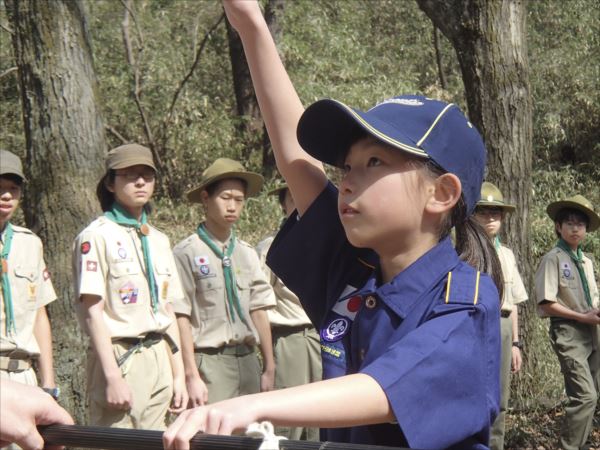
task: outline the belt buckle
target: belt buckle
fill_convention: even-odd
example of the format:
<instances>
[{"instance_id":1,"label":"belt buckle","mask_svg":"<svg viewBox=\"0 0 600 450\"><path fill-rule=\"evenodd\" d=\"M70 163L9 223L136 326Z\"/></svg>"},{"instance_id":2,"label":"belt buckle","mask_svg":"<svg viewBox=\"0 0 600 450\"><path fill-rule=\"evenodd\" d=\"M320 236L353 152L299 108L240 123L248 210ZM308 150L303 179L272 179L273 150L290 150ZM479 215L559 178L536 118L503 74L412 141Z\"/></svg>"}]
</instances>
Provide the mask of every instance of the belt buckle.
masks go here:
<instances>
[{"instance_id":1,"label":"belt buckle","mask_svg":"<svg viewBox=\"0 0 600 450\"><path fill-rule=\"evenodd\" d=\"M10 359L7 367L7 371L10 372L15 372L19 370L19 360L15 359Z\"/></svg>"}]
</instances>

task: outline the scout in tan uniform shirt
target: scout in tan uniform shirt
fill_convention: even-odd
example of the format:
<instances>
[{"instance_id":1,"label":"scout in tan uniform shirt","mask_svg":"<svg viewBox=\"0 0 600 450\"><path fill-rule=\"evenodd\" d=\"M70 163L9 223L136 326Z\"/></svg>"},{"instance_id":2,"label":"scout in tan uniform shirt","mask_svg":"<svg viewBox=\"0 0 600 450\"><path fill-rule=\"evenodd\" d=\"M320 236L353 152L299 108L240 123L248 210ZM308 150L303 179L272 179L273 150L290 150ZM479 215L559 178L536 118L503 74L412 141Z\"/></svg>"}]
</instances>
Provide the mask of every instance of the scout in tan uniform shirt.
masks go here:
<instances>
[{"instance_id":1,"label":"scout in tan uniform shirt","mask_svg":"<svg viewBox=\"0 0 600 450\"><path fill-rule=\"evenodd\" d=\"M475 212L475 218L483 227L488 235L493 241L498 254L502 269L504 284L501 312L501 359L500 386L501 392L500 411L491 429L490 446L491 450L500 450L504 448L505 425L506 411L510 394L510 373L519 371L522 363L521 350L522 346L519 340L518 311L516 305L528 299L527 293L517 267L516 259L512 251L501 243L498 235L500 231L505 214L514 212L515 206L505 203L501 192L493 183L483 182L481 192L481 199L477 204Z\"/></svg>"},{"instance_id":2,"label":"scout in tan uniform shirt","mask_svg":"<svg viewBox=\"0 0 600 450\"><path fill-rule=\"evenodd\" d=\"M271 326L275 364L275 388L279 389L301 385L321 380L322 374L321 353L319 336L310 320L306 314L297 296L287 288L265 263L267 253L274 238L273 234L259 243L256 248L260 258L263 269L269 279L277 300L277 305L268 311L268 315ZM289 427L276 427L275 434L294 440L319 440L319 428ZM288 188L285 184L268 193L278 196L279 202L286 216L289 217L295 209L294 201Z\"/></svg>"},{"instance_id":3,"label":"scout in tan uniform shirt","mask_svg":"<svg viewBox=\"0 0 600 450\"><path fill-rule=\"evenodd\" d=\"M538 311L542 317L550 317L550 339L561 366L568 400L561 438L562 449L584 449L592 427L594 411L597 406L600 381L600 322L599 295L592 262L580 249L587 232L596 230L600 225L600 218L586 198L580 195L576 196L552 203L547 208L547 212L554 222L556 233L559 239L555 247L543 257L535 277L536 299L538 303Z\"/></svg>"},{"instance_id":4,"label":"scout in tan uniform shirt","mask_svg":"<svg viewBox=\"0 0 600 450\"><path fill-rule=\"evenodd\" d=\"M57 298L44 260L42 241L28 229L11 224L10 220L19 205L23 183L26 179L23 173L21 161L16 155L5 150L0 150L0 311L0 377L35 386L39 383L32 365L37 364L41 387L57 399L58 393L54 379L51 329L45 306ZM20 448L13 445L9 448Z\"/></svg>"},{"instance_id":5,"label":"scout in tan uniform shirt","mask_svg":"<svg viewBox=\"0 0 600 450\"><path fill-rule=\"evenodd\" d=\"M180 343L171 303L183 296L168 238L162 233L147 223L148 202L153 192L156 171L150 150L137 144L129 144L110 150L106 162L106 173L98 185L97 194L105 214L92 222L75 240L73 252L73 268L78 316L82 325L90 335L92 348L88 355L88 393L90 404L90 424L130 428L164 429L167 410L178 413L185 408L187 401L181 353L174 350Z\"/></svg>"},{"instance_id":6,"label":"scout in tan uniform shirt","mask_svg":"<svg viewBox=\"0 0 600 450\"><path fill-rule=\"evenodd\" d=\"M272 389L274 381L274 364L270 329L266 309L275 305L274 294L261 268L258 256L252 247L235 237L233 226L241 215L246 197L257 195L264 181L260 175L246 171L240 163L226 158L219 158L203 172L200 186L188 193L189 201L203 203L206 218L197 231L175 246L174 252L185 295L185 299L174 303L181 335L187 386L190 398L190 407L243 395ZM263 360L263 372L255 349L255 344L259 344Z\"/></svg>"}]
</instances>

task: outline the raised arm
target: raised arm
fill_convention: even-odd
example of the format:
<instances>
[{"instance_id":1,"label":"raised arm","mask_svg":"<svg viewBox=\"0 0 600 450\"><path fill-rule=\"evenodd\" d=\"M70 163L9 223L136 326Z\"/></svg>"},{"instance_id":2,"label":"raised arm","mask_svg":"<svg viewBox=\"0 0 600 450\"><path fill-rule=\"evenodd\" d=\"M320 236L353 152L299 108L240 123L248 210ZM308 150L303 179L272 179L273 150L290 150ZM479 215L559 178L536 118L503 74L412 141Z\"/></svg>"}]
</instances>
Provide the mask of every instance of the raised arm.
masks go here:
<instances>
[{"instance_id":1,"label":"raised arm","mask_svg":"<svg viewBox=\"0 0 600 450\"><path fill-rule=\"evenodd\" d=\"M327 180L322 164L310 156L300 147L296 135L297 124L304 109L279 56L274 42L257 2L245 0L224 0L224 7L231 25L237 30L242 41L260 108L273 148L278 169L287 182L300 214L304 212L323 189Z\"/></svg>"}]
</instances>

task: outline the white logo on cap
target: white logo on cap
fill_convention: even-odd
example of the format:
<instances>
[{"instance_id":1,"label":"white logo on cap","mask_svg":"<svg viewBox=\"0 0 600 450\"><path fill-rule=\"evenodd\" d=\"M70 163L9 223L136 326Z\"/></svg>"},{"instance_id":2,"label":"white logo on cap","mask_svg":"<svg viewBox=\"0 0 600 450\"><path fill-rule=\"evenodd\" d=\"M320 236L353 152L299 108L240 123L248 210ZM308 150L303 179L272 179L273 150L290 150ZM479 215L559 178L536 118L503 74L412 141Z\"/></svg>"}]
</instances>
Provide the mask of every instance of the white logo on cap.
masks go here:
<instances>
[{"instance_id":1,"label":"white logo on cap","mask_svg":"<svg viewBox=\"0 0 600 450\"><path fill-rule=\"evenodd\" d=\"M417 99L394 98L392 98L383 101L379 103L369 110L369 111L378 107L382 105L392 103L404 105L409 106L421 106L425 103Z\"/></svg>"}]
</instances>

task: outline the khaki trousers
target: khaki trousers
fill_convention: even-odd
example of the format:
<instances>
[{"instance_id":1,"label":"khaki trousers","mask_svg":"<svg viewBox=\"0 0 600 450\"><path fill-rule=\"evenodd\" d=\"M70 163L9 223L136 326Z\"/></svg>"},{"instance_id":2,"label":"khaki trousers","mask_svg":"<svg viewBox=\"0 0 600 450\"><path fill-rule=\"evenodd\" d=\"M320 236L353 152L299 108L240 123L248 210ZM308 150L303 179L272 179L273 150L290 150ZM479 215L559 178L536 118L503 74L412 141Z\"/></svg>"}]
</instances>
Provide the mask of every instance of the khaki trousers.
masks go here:
<instances>
[{"instance_id":1,"label":"khaki trousers","mask_svg":"<svg viewBox=\"0 0 600 450\"><path fill-rule=\"evenodd\" d=\"M501 353L500 376L500 410L491 429L490 446L490 450L501 450L504 448L505 428L505 422L506 412L510 395L510 384L512 357L512 321L510 317L501 317L500 321L501 337Z\"/></svg>"},{"instance_id":2,"label":"khaki trousers","mask_svg":"<svg viewBox=\"0 0 600 450\"><path fill-rule=\"evenodd\" d=\"M7 379L17 382L32 386L38 386L37 378L35 372L33 368L29 368L29 369L21 371L15 372L9 372L6 370L0 370L0 378ZM22 448L15 444L11 444L6 447L2 447L7 450L19 450Z\"/></svg>"},{"instance_id":3,"label":"khaki trousers","mask_svg":"<svg viewBox=\"0 0 600 450\"><path fill-rule=\"evenodd\" d=\"M597 326L583 324L569 320L560 320L552 319L550 327L550 337L553 348L558 358L564 378L566 392L568 400L565 410L565 418L561 434L561 446L567 450L578 450L585 445L591 430L594 412L598 402L598 390L600 383L600 340Z\"/></svg>"},{"instance_id":4,"label":"khaki trousers","mask_svg":"<svg viewBox=\"0 0 600 450\"><path fill-rule=\"evenodd\" d=\"M87 372L89 407L89 425L112 427L162 430L166 429L166 419L173 392L173 382L169 350L166 341L162 340L156 344L148 348L141 347L139 351L132 354L121 367L122 374L132 392L133 404L129 411L116 410L108 407L106 403L106 381L96 354L92 349L88 353L88 363ZM116 358L125 353L131 345L113 342L113 350Z\"/></svg>"},{"instance_id":5,"label":"khaki trousers","mask_svg":"<svg viewBox=\"0 0 600 450\"><path fill-rule=\"evenodd\" d=\"M322 367L320 351L320 342L318 334L313 327L272 327L274 356L276 368L275 377L275 389L281 389L311 383L322 379ZM277 426L275 430L275 434L294 440L302 440L319 441L319 428L283 427Z\"/></svg>"},{"instance_id":6,"label":"khaki trousers","mask_svg":"<svg viewBox=\"0 0 600 450\"><path fill-rule=\"evenodd\" d=\"M200 374L208 389L208 404L244 395L260 392L260 378L262 371L260 362L254 346L238 345L239 346L223 347L216 349L196 349L195 358Z\"/></svg>"}]
</instances>

